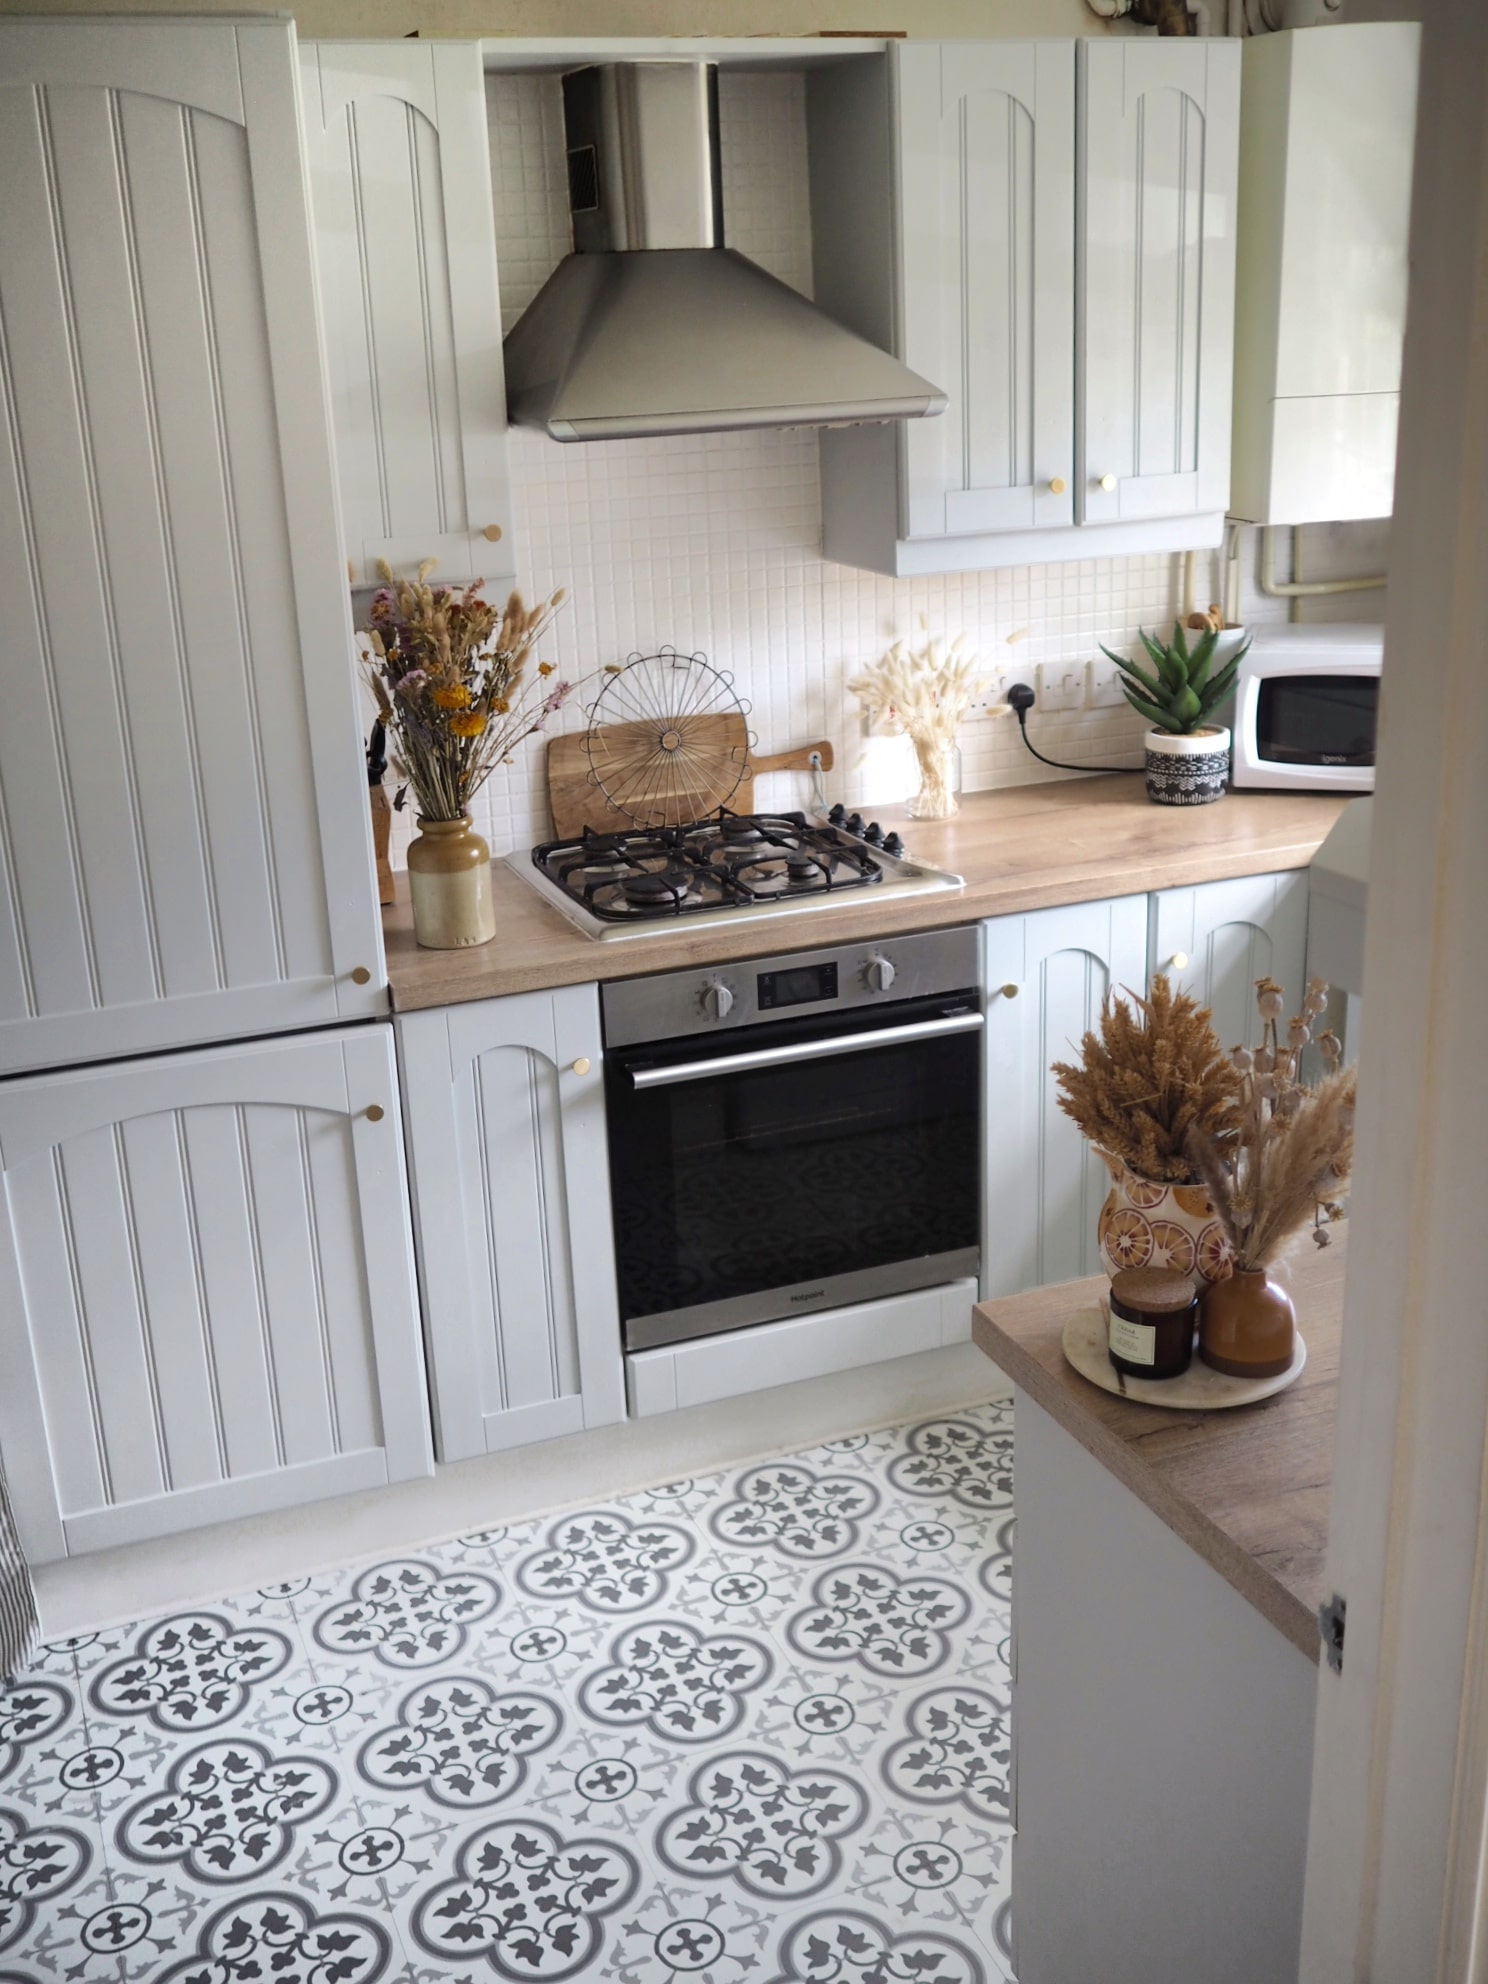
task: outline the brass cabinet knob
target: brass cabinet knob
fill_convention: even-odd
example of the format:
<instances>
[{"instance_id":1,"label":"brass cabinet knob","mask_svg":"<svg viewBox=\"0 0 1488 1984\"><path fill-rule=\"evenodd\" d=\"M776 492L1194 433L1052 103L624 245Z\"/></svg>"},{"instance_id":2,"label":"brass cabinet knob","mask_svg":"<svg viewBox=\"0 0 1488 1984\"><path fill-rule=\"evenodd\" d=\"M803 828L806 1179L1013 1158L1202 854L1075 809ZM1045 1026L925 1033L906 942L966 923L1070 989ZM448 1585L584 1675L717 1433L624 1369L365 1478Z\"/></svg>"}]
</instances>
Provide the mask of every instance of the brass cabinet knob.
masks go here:
<instances>
[{"instance_id":1,"label":"brass cabinet knob","mask_svg":"<svg viewBox=\"0 0 1488 1984\"><path fill-rule=\"evenodd\" d=\"M1008 999L1017 998L1020 989L1017 983L1007 983L998 988L1001 996Z\"/></svg>"},{"instance_id":2,"label":"brass cabinet knob","mask_svg":"<svg viewBox=\"0 0 1488 1984\"><path fill-rule=\"evenodd\" d=\"M1058 497L1066 492L1067 485L1066 480L1060 476L1053 476L1049 482L1049 492Z\"/></svg>"},{"instance_id":3,"label":"brass cabinet knob","mask_svg":"<svg viewBox=\"0 0 1488 1984\"><path fill-rule=\"evenodd\" d=\"M1175 951L1168 962L1173 969L1181 971L1189 965L1189 955L1182 951Z\"/></svg>"},{"instance_id":4,"label":"brass cabinet knob","mask_svg":"<svg viewBox=\"0 0 1488 1984\"><path fill-rule=\"evenodd\" d=\"M503 527L498 524L489 524L483 528L482 534L485 539L492 543L499 542L503 535Z\"/></svg>"},{"instance_id":5,"label":"brass cabinet knob","mask_svg":"<svg viewBox=\"0 0 1488 1984\"><path fill-rule=\"evenodd\" d=\"M590 1073L592 1064L588 1057L579 1057L572 1065L572 1072L577 1076L585 1076Z\"/></svg>"},{"instance_id":6,"label":"brass cabinet knob","mask_svg":"<svg viewBox=\"0 0 1488 1984\"><path fill-rule=\"evenodd\" d=\"M1113 492L1117 486L1117 479L1115 475L1108 472L1100 477L1098 483L1099 488L1108 493Z\"/></svg>"},{"instance_id":7,"label":"brass cabinet knob","mask_svg":"<svg viewBox=\"0 0 1488 1984\"><path fill-rule=\"evenodd\" d=\"M368 1106L365 1112L367 1120L374 1123L379 1122L383 1119L385 1112L382 1106L374 1103Z\"/></svg>"},{"instance_id":8,"label":"brass cabinet knob","mask_svg":"<svg viewBox=\"0 0 1488 1984\"><path fill-rule=\"evenodd\" d=\"M350 976L353 983L359 985L364 985L370 982L372 974L368 968L359 965L351 971Z\"/></svg>"}]
</instances>

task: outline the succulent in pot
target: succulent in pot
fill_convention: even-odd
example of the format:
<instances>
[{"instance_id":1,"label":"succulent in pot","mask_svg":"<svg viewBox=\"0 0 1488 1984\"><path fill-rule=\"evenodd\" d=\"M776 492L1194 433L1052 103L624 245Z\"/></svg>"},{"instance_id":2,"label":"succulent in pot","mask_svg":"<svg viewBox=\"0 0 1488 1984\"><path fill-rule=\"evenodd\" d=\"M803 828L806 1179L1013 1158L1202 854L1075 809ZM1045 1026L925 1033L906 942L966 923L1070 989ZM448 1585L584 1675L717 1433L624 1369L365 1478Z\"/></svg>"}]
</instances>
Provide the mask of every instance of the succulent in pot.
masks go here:
<instances>
[{"instance_id":1,"label":"succulent in pot","mask_svg":"<svg viewBox=\"0 0 1488 1984\"><path fill-rule=\"evenodd\" d=\"M1147 793L1154 802L1175 805L1209 804L1222 797L1229 768L1230 732L1210 719L1232 690L1239 664L1250 641L1216 663L1224 629L1211 621L1190 647L1183 623L1175 620L1171 641L1165 644L1138 630L1152 669L1102 648L1116 665L1127 702L1150 723L1145 737Z\"/></svg>"}]
</instances>

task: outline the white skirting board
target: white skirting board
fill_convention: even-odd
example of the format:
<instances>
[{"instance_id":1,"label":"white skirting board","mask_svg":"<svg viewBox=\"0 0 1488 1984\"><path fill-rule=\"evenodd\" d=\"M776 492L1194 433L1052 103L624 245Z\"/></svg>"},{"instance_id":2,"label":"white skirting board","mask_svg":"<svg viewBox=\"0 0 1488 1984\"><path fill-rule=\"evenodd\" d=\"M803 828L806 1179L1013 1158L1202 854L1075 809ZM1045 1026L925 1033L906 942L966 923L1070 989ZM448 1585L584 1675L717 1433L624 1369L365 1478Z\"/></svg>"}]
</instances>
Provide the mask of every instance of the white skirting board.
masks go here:
<instances>
[{"instance_id":1,"label":"white skirting board","mask_svg":"<svg viewBox=\"0 0 1488 1984\"><path fill-rule=\"evenodd\" d=\"M970 1339L977 1284L968 1278L921 1291L775 1322L626 1356L630 1414L639 1418L746 1394L796 1380L825 1375Z\"/></svg>"}]
</instances>

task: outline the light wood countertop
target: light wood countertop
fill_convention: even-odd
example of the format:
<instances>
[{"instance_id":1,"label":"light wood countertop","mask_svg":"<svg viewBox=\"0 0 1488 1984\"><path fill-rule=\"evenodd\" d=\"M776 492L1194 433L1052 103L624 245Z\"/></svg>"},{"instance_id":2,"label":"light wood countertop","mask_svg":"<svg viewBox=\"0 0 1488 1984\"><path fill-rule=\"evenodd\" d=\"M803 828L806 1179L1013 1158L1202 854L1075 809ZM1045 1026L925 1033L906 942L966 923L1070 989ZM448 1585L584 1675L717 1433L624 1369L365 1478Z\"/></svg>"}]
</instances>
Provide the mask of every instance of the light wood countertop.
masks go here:
<instances>
[{"instance_id":1,"label":"light wood countertop","mask_svg":"<svg viewBox=\"0 0 1488 1984\"><path fill-rule=\"evenodd\" d=\"M587 937L498 860L492 871L498 934L490 944L459 952L421 950L414 941L405 873L397 875L397 900L384 911L387 969L395 1009L406 1011L573 983L624 977L972 922L992 916L1307 866L1346 803L1327 794L1233 793L1215 805L1190 810L1148 803L1139 778L1111 777L1056 782L969 795L957 820L934 824L909 821L902 807L876 809L885 827L898 826L914 858L966 877L965 889L878 905L871 890L854 893L838 906L798 918L751 920L689 932L681 921L656 938L604 943Z\"/></svg>"},{"instance_id":2,"label":"light wood countertop","mask_svg":"<svg viewBox=\"0 0 1488 1984\"><path fill-rule=\"evenodd\" d=\"M1105 1277L1054 1285L983 1304L974 1312L973 1340L1007 1375L1312 1660L1319 1656L1318 1605L1323 1601L1346 1251L1346 1227L1339 1226L1325 1251L1308 1244L1289 1263L1289 1279L1309 1359L1293 1387L1254 1405L1213 1413L1193 1413L1137 1404L1103 1391L1078 1374L1062 1357L1063 1325L1072 1311L1093 1305L1106 1286Z\"/></svg>"}]
</instances>

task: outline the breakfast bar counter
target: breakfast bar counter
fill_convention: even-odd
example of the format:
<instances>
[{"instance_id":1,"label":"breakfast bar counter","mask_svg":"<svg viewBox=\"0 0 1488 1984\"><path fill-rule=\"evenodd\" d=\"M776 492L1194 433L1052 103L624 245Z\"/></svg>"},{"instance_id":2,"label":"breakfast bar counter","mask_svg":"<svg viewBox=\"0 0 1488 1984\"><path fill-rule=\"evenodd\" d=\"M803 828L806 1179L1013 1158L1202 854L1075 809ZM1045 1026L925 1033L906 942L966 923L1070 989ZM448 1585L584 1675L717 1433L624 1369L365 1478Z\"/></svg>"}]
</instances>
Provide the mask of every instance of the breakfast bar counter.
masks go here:
<instances>
[{"instance_id":1,"label":"breakfast bar counter","mask_svg":"<svg viewBox=\"0 0 1488 1984\"><path fill-rule=\"evenodd\" d=\"M1238 792L1204 808L1166 807L1148 802L1140 778L1117 776L1042 783L968 795L958 819L940 824L911 821L902 807L872 809L885 828L898 828L915 860L964 876L965 889L876 903L871 887L803 916L741 916L731 924L688 931L684 917L650 937L597 942L581 932L498 859L492 872L498 934L489 944L466 950L424 950L414 943L406 873L397 876L397 900L383 912L387 966L394 1008L404 1012L513 993L718 963L767 953L826 946L980 921L985 918L1307 866L1346 802L1327 794Z\"/></svg>"},{"instance_id":2,"label":"breakfast bar counter","mask_svg":"<svg viewBox=\"0 0 1488 1984\"><path fill-rule=\"evenodd\" d=\"M1012 1717L1016 1972L1021 1984L1137 1984L1203 1978L1206 1984L1288 1984L1297 1974L1325 1563L1347 1230L1337 1226L1325 1251L1301 1246L1287 1273L1309 1357L1296 1384L1260 1403L1199 1414L1136 1403L1095 1387L1063 1360L1063 1322L1098 1299L1104 1278L1040 1288L979 1306L973 1339L1015 1384Z\"/></svg>"}]
</instances>

